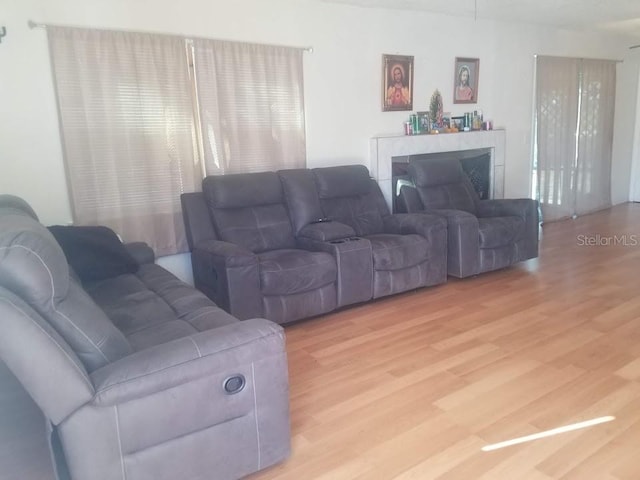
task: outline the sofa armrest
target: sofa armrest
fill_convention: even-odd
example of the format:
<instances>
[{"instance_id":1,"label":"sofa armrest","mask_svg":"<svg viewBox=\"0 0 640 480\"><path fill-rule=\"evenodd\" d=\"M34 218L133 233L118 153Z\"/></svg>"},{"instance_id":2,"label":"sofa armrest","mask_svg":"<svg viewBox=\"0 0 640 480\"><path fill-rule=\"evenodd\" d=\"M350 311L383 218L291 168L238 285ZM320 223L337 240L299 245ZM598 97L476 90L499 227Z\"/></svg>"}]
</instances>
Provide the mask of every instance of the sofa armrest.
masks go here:
<instances>
[{"instance_id":1,"label":"sofa armrest","mask_svg":"<svg viewBox=\"0 0 640 480\"><path fill-rule=\"evenodd\" d=\"M139 265L153 263L155 260L155 254L153 250L149 245L144 242L133 242L124 244L125 247L128 252L136 261Z\"/></svg>"},{"instance_id":2,"label":"sofa armrest","mask_svg":"<svg viewBox=\"0 0 640 480\"><path fill-rule=\"evenodd\" d=\"M338 270L336 287L338 307L354 304L373 299L373 258L371 242L365 238L350 236L333 240L323 241L298 236L297 243L300 248L311 251L321 251L331 254L335 259Z\"/></svg>"},{"instance_id":3,"label":"sofa armrest","mask_svg":"<svg viewBox=\"0 0 640 480\"><path fill-rule=\"evenodd\" d=\"M538 201L531 199L522 198L520 199L497 199L480 201L478 207L478 217L484 217L507 216L518 216L524 219L524 228L521 236L518 240L520 244L518 255L515 261L519 261L537 257L538 253L539 231L539 218Z\"/></svg>"},{"instance_id":4,"label":"sofa armrest","mask_svg":"<svg viewBox=\"0 0 640 480\"><path fill-rule=\"evenodd\" d=\"M395 214L384 217L384 225L385 229L388 233L403 234L418 234L428 239L442 231L446 231L446 221L440 216L428 213L404 213L400 214Z\"/></svg>"},{"instance_id":5,"label":"sofa armrest","mask_svg":"<svg viewBox=\"0 0 640 480\"><path fill-rule=\"evenodd\" d=\"M324 222L311 223L302 228L298 234L299 237L323 242L355 236L355 230L351 227L342 223L334 221L322 221Z\"/></svg>"},{"instance_id":6,"label":"sofa armrest","mask_svg":"<svg viewBox=\"0 0 640 480\"><path fill-rule=\"evenodd\" d=\"M122 462L127 462L127 472L133 477L161 478L239 478L286 458L290 451L289 390L284 332L281 327L264 319L250 319L201 332L137 352L93 372L90 378L97 390L90 400L63 421L57 428L65 444L65 453L72 452L70 469L75 478L120 478ZM249 463L241 456L247 448L251 456ZM96 464L101 466L99 477L95 476Z\"/></svg>"},{"instance_id":7,"label":"sofa armrest","mask_svg":"<svg viewBox=\"0 0 640 480\"><path fill-rule=\"evenodd\" d=\"M476 216L465 211L450 209L435 209L429 211L443 217L447 220L447 266L448 274L460 278L478 274L480 267L479 238L479 224Z\"/></svg>"},{"instance_id":8,"label":"sofa armrest","mask_svg":"<svg viewBox=\"0 0 640 480\"><path fill-rule=\"evenodd\" d=\"M426 253L428 258L440 266L439 269L443 281L447 280L444 274L444 267L447 266L448 250L447 221L439 215L423 213L406 213L404 214L396 214L384 217L384 224L386 232L404 235L411 234L416 234L424 238L428 245Z\"/></svg>"},{"instance_id":9,"label":"sofa armrest","mask_svg":"<svg viewBox=\"0 0 640 480\"><path fill-rule=\"evenodd\" d=\"M240 319L254 318L263 316L262 296L260 291L259 262L258 257L250 251L242 247L232 243L215 240L207 240L196 245L192 252L191 259L195 286L202 291L220 307Z\"/></svg>"},{"instance_id":10,"label":"sofa armrest","mask_svg":"<svg viewBox=\"0 0 640 480\"><path fill-rule=\"evenodd\" d=\"M226 267L231 267L251 265L258 263L256 255L252 252L236 244L217 240L208 240L199 243L193 248L218 259L218 262Z\"/></svg>"},{"instance_id":11,"label":"sofa armrest","mask_svg":"<svg viewBox=\"0 0 640 480\"><path fill-rule=\"evenodd\" d=\"M201 332L137 352L105 366L93 372L91 378L96 390L92 403L97 406L111 406L138 399L214 374L227 371L232 375L236 367L249 364L269 356L283 355L285 351L285 342L283 328L274 323L263 319L252 319Z\"/></svg>"},{"instance_id":12,"label":"sofa armrest","mask_svg":"<svg viewBox=\"0 0 640 480\"><path fill-rule=\"evenodd\" d=\"M522 198L520 199L501 199L483 200L478 203L478 217L520 216L524 218L529 217L535 217L537 223L538 209L538 205L537 200Z\"/></svg>"},{"instance_id":13,"label":"sofa armrest","mask_svg":"<svg viewBox=\"0 0 640 480\"><path fill-rule=\"evenodd\" d=\"M426 211L430 212L429 213L440 216L446 219L448 223L459 224L469 223L477 228L478 224L477 217L469 212L463 210L447 209L431 209Z\"/></svg>"}]
</instances>

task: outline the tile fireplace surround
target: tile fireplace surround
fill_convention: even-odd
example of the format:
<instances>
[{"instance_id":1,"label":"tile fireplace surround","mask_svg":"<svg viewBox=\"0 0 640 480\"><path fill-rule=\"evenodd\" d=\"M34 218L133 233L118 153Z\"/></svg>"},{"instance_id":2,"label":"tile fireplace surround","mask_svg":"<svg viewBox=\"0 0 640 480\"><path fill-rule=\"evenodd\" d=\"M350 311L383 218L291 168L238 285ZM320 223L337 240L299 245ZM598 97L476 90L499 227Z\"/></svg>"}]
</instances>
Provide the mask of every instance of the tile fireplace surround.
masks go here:
<instances>
[{"instance_id":1,"label":"tile fireplace surround","mask_svg":"<svg viewBox=\"0 0 640 480\"><path fill-rule=\"evenodd\" d=\"M458 133L414 135L410 136L402 135L382 135L374 137L370 140L371 175L376 179L389 206L392 206L392 165L394 157L403 157L435 153L464 151L471 150L488 150L491 155L490 180L490 198L503 198L504 192L505 141L506 137L505 130L462 132Z\"/></svg>"}]
</instances>

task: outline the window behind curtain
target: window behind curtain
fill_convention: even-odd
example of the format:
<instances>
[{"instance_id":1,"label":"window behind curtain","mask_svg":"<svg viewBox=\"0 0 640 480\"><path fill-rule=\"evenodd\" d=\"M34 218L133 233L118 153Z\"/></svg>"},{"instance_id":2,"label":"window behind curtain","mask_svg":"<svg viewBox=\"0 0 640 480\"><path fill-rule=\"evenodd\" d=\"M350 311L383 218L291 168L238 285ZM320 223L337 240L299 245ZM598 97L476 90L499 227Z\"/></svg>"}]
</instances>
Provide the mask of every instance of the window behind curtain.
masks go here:
<instances>
[{"instance_id":1,"label":"window behind curtain","mask_svg":"<svg viewBox=\"0 0 640 480\"><path fill-rule=\"evenodd\" d=\"M571 216L573 212L572 178L576 159L576 124L578 116L578 99L579 87L578 82L579 66L578 59L538 56L536 60L536 138L537 194L542 208L544 221Z\"/></svg>"},{"instance_id":2,"label":"window behind curtain","mask_svg":"<svg viewBox=\"0 0 640 480\"><path fill-rule=\"evenodd\" d=\"M306 162L303 100L302 49L210 40L187 41L182 37L49 26L48 35L59 108L64 154L75 224L98 224L110 226L127 241L146 241L159 256L188 250L180 206L180 193L199 190L204 172L200 151L206 160L206 173L217 174L274 170L284 168L304 167ZM192 75L197 72L197 84Z\"/></svg>"},{"instance_id":3,"label":"window behind curtain","mask_svg":"<svg viewBox=\"0 0 640 480\"><path fill-rule=\"evenodd\" d=\"M611 203L611 165L616 74L615 61L538 56L536 62L535 158L537 190L544 220L549 221L587 213L608 207Z\"/></svg>"},{"instance_id":4,"label":"window behind curtain","mask_svg":"<svg viewBox=\"0 0 640 480\"><path fill-rule=\"evenodd\" d=\"M198 161L192 95L184 39L147 34L47 27L58 100L64 153L74 219L76 224L100 224L110 226L127 241L147 241L158 256L187 250L179 198L180 194L200 188L201 170Z\"/></svg>"},{"instance_id":5,"label":"window behind curtain","mask_svg":"<svg viewBox=\"0 0 640 480\"><path fill-rule=\"evenodd\" d=\"M302 49L213 40L197 39L193 43L204 157L207 174L218 174L275 170L287 168L302 168L306 164L303 97Z\"/></svg>"}]
</instances>

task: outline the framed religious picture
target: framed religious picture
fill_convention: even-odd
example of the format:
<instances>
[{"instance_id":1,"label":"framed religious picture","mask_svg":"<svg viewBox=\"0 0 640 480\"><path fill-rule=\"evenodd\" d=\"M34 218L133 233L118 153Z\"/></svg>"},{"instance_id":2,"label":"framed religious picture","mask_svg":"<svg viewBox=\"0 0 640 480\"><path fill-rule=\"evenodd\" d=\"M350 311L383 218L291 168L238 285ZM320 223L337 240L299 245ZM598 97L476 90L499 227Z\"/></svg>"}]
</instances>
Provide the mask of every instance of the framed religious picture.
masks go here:
<instances>
[{"instance_id":1,"label":"framed religious picture","mask_svg":"<svg viewBox=\"0 0 640 480\"><path fill-rule=\"evenodd\" d=\"M383 83L382 99L383 111L413 111L413 68L414 56L384 55L383 56L383 74L382 85Z\"/></svg>"},{"instance_id":2,"label":"framed religious picture","mask_svg":"<svg viewBox=\"0 0 640 480\"><path fill-rule=\"evenodd\" d=\"M455 117L451 117L451 127L455 127L458 131L462 132L464 128L464 116L453 116Z\"/></svg>"},{"instance_id":3,"label":"framed religious picture","mask_svg":"<svg viewBox=\"0 0 640 480\"><path fill-rule=\"evenodd\" d=\"M460 104L477 103L478 95L479 63L479 59L475 58L465 58L457 57L455 60L454 83L454 104Z\"/></svg>"},{"instance_id":4,"label":"framed religious picture","mask_svg":"<svg viewBox=\"0 0 640 480\"><path fill-rule=\"evenodd\" d=\"M431 130L431 126L430 113L426 111L418 111L420 112L416 112L416 114L418 118L419 128L422 133L427 133Z\"/></svg>"}]
</instances>

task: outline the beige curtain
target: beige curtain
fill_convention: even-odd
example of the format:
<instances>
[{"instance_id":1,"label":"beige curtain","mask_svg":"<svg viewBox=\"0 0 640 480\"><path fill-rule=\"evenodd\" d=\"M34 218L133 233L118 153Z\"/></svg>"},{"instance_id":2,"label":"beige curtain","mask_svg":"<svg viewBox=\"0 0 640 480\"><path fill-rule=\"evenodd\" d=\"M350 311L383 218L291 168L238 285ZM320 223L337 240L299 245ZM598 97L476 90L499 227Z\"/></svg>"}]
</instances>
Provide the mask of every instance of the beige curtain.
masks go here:
<instances>
[{"instance_id":1,"label":"beige curtain","mask_svg":"<svg viewBox=\"0 0 640 480\"><path fill-rule=\"evenodd\" d=\"M611 173L616 76L616 67L614 61L590 60L584 59L582 65L581 100L579 126L578 157L575 187L575 213L579 215L602 209L611 206Z\"/></svg>"},{"instance_id":2,"label":"beige curtain","mask_svg":"<svg viewBox=\"0 0 640 480\"><path fill-rule=\"evenodd\" d=\"M536 62L535 158L535 177L537 194L541 204L543 221L550 221L582 214L608 207L611 201L611 159L615 94L615 62L606 60L586 60L571 58L538 56Z\"/></svg>"},{"instance_id":3,"label":"beige curtain","mask_svg":"<svg viewBox=\"0 0 640 480\"><path fill-rule=\"evenodd\" d=\"M105 224L120 234L125 241L147 241L159 256L187 250L180 205L180 193L200 188L202 170L198 161L192 97L184 39L147 34L47 27L58 100L65 161L75 224Z\"/></svg>"},{"instance_id":4,"label":"beige curtain","mask_svg":"<svg viewBox=\"0 0 640 480\"><path fill-rule=\"evenodd\" d=\"M218 174L263 171L305 167L306 157L303 97L302 49L294 48L202 39L196 39L193 43L200 119L203 139L203 150L207 174Z\"/></svg>"}]
</instances>

